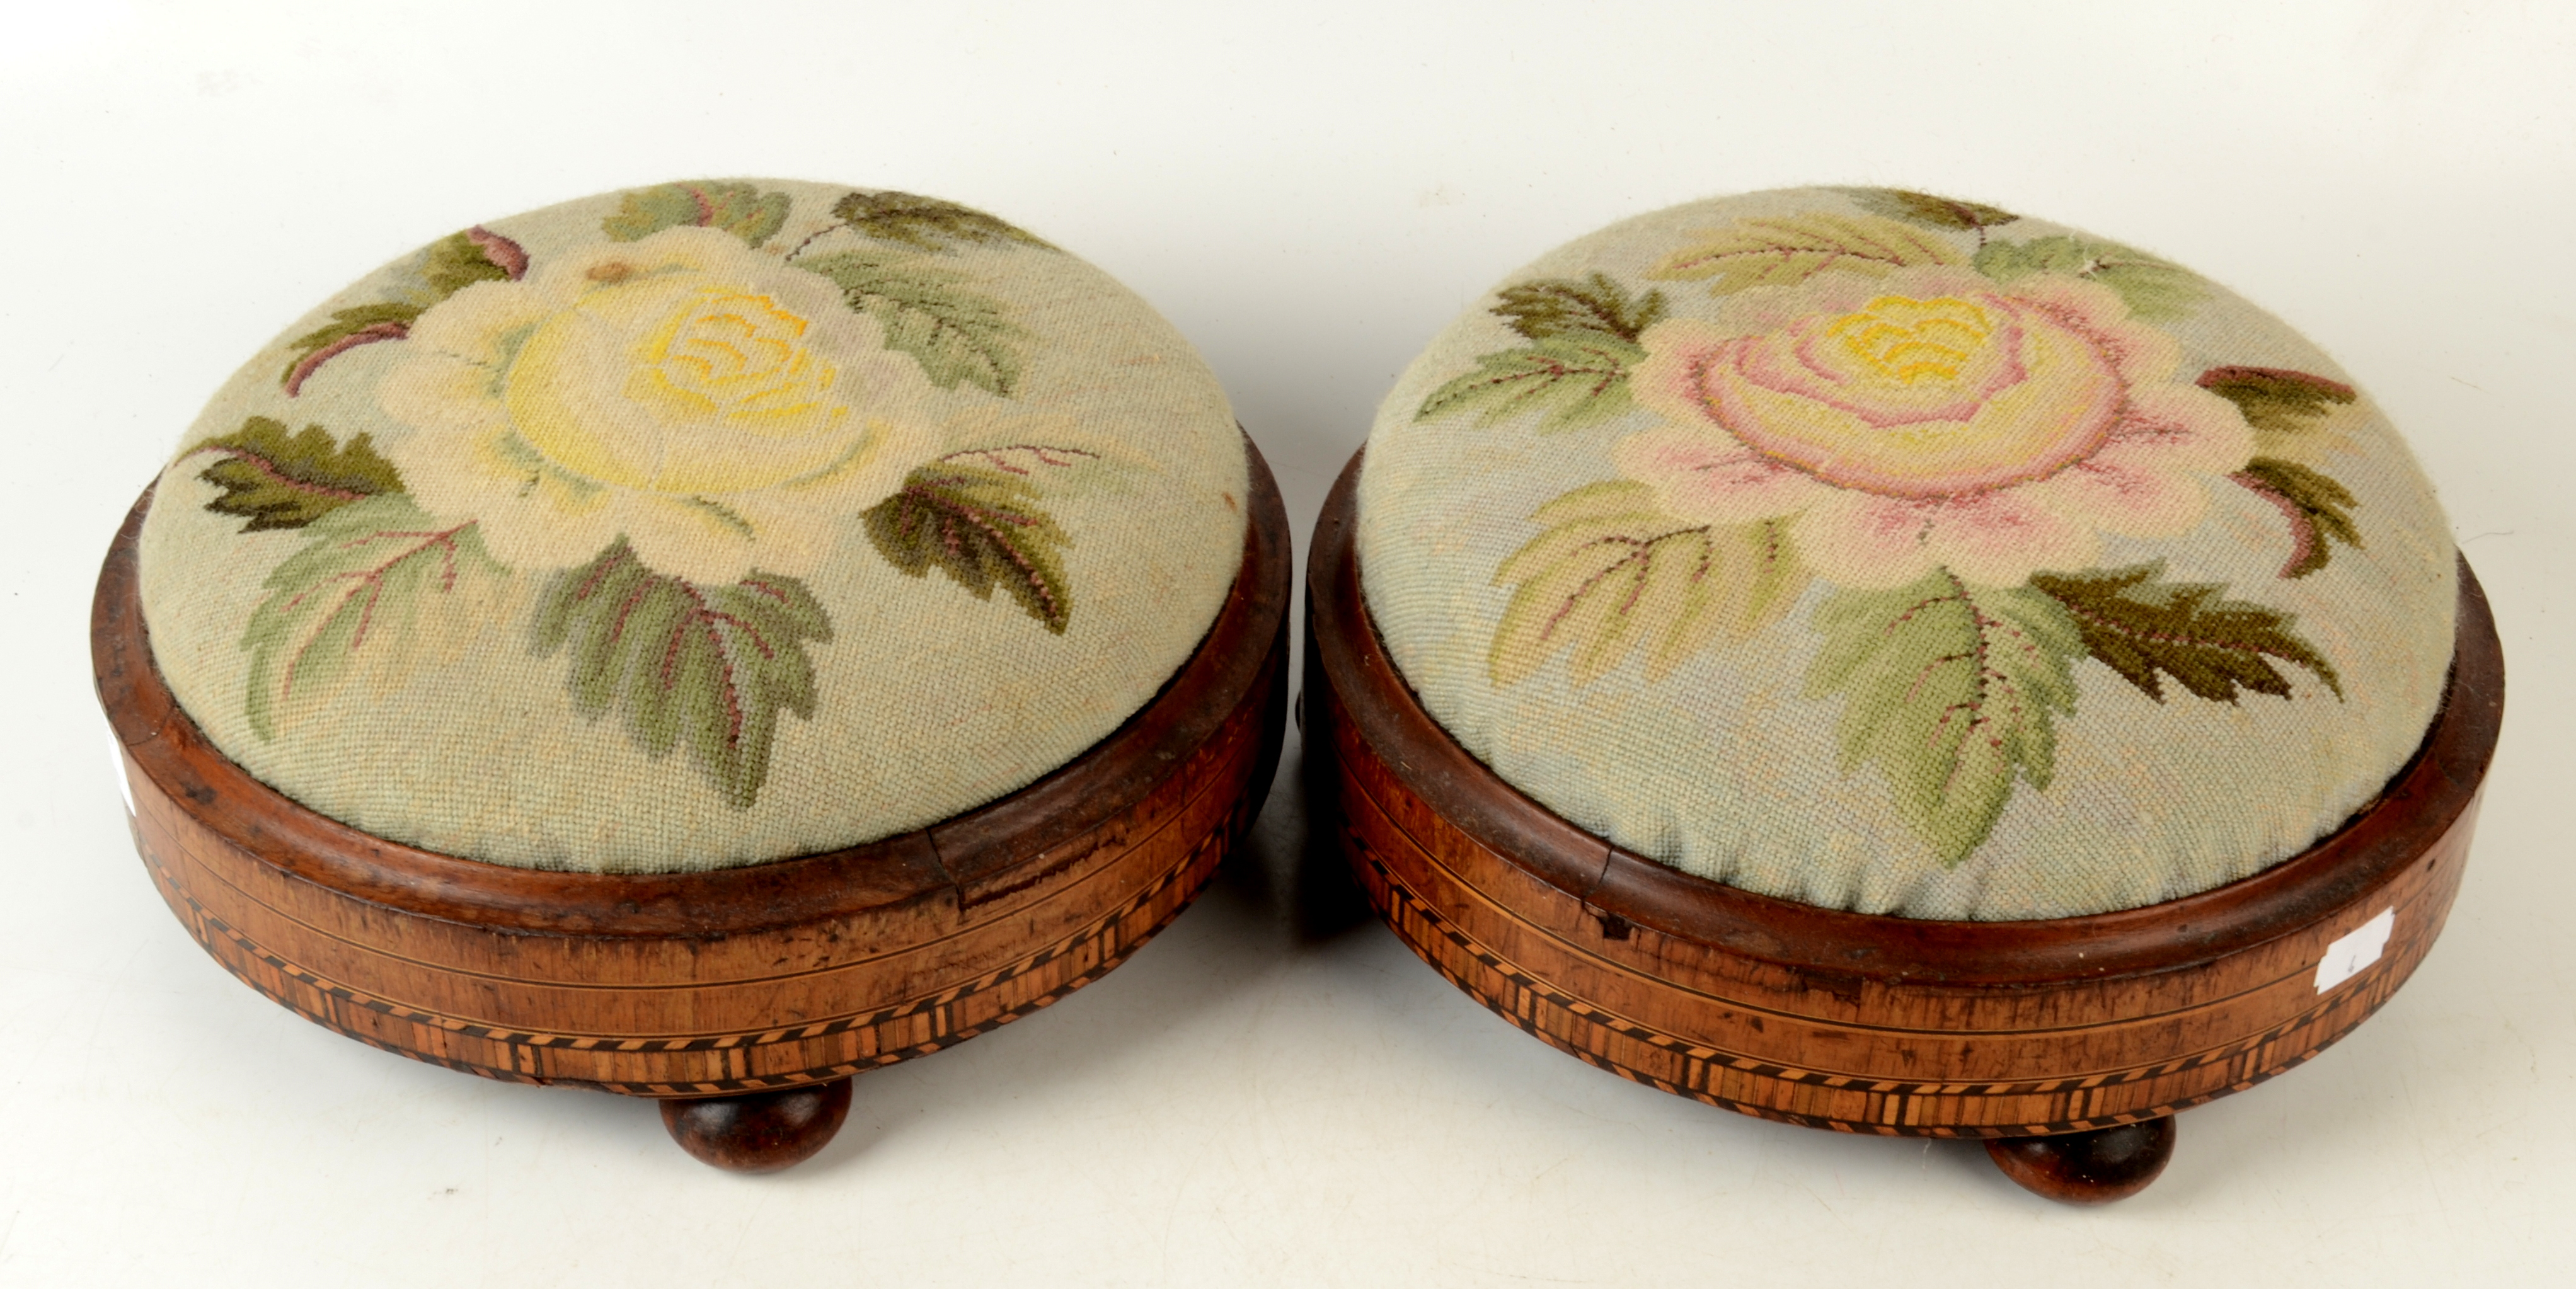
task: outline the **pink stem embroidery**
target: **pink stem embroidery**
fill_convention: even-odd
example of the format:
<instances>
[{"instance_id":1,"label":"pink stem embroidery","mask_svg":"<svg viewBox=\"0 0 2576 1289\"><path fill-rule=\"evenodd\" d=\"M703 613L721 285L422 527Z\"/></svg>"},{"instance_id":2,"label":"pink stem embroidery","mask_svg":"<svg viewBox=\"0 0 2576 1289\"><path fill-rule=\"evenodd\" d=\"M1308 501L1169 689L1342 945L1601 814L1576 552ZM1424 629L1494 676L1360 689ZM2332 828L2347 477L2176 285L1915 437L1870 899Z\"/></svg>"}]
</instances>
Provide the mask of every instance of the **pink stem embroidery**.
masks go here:
<instances>
[{"instance_id":1,"label":"pink stem embroidery","mask_svg":"<svg viewBox=\"0 0 2576 1289\"><path fill-rule=\"evenodd\" d=\"M1080 460L1097 460L1099 453L1075 448L1035 444L1013 444L994 447L962 450L939 457L940 462L950 462L969 457L982 458L992 469L1026 477L1033 472L1013 465L1005 453L1028 453L1036 464L1059 468L1072 466Z\"/></svg>"},{"instance_id":2,"label":"pink stem embroidery","mask_svg":"<svg viewBox=\"0 0 2576 1289\"><path fill-rule=\"evenodd\" d=\"M373 324L318 349L297 363L290 373L284 388L290 397L299 395L301 386L322 364L344 352L359 346L383 341L405 339L408 334L408 325L401 322L387 321Z\"/></svg>"},{"instance_id":3,"label":"pink stem embroidery","mask_svg":"<svg viewBox=\"0 0 2576 1289\"><path fill-rule=\"evenodd\" d=\"M2283 513L2290 529L2292 544L2291 554L2276 576L2290 579L2315 556L2320 538L2314 519L2296 502L2257 476L2241 471L2230 475L2230 479L2268 501Z\"/></svg>"},{"instance_id":4,"label":"pink stem embroidery","mask_svg":"<svg viewBox=\"0 0 2576 1289\"><path fill-rule=\"evenodd\" d=\"M466 230L465 236L482 251L486 259L504 270L511 281L521 280L529 266L529 259L523 248L513 240L478 225Z\"/></svg>"},{"instance_id":5,"label":"pink stem embroidery","mask_svg":"<svg viewBox=\"0 0 2576 1289\"><path fill-rule=\"evenodd\" d=\"M766 658L775 654L757 630L738 618L714 609L696 587L682 579L672 578L669 582L691 601L692 608L672 629L660 668L659 680L666 691L675 683L676 659L691 627L704 630L720 673L718 686L727 709L727 747L739 747L745 721L733 664L717 622L729 623L746 634Z\"/></svg>"}]
</instances>

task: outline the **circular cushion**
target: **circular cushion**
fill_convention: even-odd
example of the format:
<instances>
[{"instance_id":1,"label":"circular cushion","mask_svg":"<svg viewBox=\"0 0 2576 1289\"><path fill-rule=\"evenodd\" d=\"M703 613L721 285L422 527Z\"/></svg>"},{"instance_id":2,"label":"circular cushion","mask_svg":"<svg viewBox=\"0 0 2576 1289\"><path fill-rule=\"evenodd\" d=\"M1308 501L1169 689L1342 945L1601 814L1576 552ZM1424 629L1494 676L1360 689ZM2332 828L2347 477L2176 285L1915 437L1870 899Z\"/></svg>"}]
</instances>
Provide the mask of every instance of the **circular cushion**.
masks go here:
<instances>
[{"instance_id":1,"label":"circular cushion","mask_svg":"<svg viewBox=\"0 0 2576 1289\"><path fill-rule=\"evenodd\" d=\"M2331 360L2281 322L2188 270L2127 246L1988 206L1893 190L1814 188L1699 202L1632 219L1566 245L1511 276L1439 336L1402 377L1375 420L1359 485L1357 536L1364 599L1396 667L1447 733L1521 792L1614 845L1696 875L1823 908L1940 919L2047 919L2146 906L2224 884L2297 854L2373 800L2422 743L2450 666L2457 589L2453 541L2430 486L2388 421Z\"/></svg>"},{"instance_id":2,"label":"circular cushion","mask_svg":"<svg viewBox=\"0 0 2576 1289\"><path fill-rule=\"evenodd\" d=\"M141 594L155 661L180 703L227 756L298 802L368 833L455 856L524 867L621 872L713 869L849 847L950 818L1037 780L1117 729L1186 661L1217 614L1243 557L1247 457L1222 389L1185 340L1141 300L1093 267L993 215L936 199L797 181L675 183L588 198L473 227L391 262L300 319L221 388L164 471L140 541Z\"/></svg>"}]
</instances>

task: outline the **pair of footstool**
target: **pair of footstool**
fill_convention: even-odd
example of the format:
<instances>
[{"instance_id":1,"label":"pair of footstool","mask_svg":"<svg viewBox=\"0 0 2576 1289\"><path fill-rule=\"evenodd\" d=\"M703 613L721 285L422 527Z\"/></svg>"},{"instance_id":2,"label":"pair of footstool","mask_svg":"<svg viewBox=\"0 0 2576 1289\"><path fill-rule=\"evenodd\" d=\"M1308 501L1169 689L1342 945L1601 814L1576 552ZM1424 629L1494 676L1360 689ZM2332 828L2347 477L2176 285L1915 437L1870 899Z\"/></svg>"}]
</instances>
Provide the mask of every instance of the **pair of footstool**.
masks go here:
<instances>
[{"instance_id":1,"label":"pair of footstool","mask_svg":"<svg viewBox=\"0 0 2576 1289\"><path fill-rule=\"evenodd\" d=\"M1413 363L1325 506L1308 562L1302 719L1313 807L1384 921L1437 971L1536 1037L1614 1073L1733 1110L1838 1131L1981 1138L2016 1182L2079 1202L2133 1194L2164 1166L2178 1111L2289 1069L2368 1018L2428 952L2457 887L2503 700L2496 631L2429 487L2386 420L2319 351L2223 289L2149 254L1988 206L1887 189L1802 189L1683 205L1575 241L1504 281ZM488 1077L648 1096L697 1158L755 1172L808 1158L842 1123L853 1074L960 1042L1095 980L1187 907L1266 800L1289 714L1290 531L1276 485L1187 340L1115 281L1032 233L971 207L896 192L746 179L669 184L576 201L461 231L376 271L292 326L219 391L111 546L93 613L94 658L147 871L183 925L227 970L302 1015L374 1046Z\"/></svg>"}]
</instances>

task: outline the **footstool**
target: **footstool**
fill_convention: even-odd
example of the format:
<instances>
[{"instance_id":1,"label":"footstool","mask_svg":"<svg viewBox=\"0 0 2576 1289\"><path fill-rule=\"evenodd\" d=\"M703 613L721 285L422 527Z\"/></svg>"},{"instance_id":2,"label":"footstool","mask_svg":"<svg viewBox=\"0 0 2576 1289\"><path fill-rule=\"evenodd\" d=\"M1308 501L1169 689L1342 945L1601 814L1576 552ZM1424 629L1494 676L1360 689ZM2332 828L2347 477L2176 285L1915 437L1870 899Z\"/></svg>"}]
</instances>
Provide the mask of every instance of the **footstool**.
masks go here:
<instances>
[{"instance_id":1,"label":"footstool","mask_svg":"<svg viewBox=\"0 0 2576 1289\"><path fill-rule=\"evenodd\" d=\"M1378 914L1431 967L1529 1033L1606 1071L1731 1110L1837 1132L1980 1138L2014 1181L2059 1200L2113 1200L2146 1186L2171 1157L2175 1113L2289 1071L2370 1017L2425 958L2457 890L2504 697L2495 625L2427 481L2381 411L2314 345L2225 289L2153 254L1991 206L1902 190L1814 188L1697 202L1629 220L1547 254L1478 301L1405 371L1320 517L1308 575L1307 734L1344 851Z\"/></svg>"},{"instance_id":2,"label":"footstool","mask_svg":"<svg viewBox=\"0 0 2576 1289\"><path fill-rule=\"evenodd\" d=\"M1114 967L1190 903L1262 804L1280 747L1291 548L1279 494L1205 363L1147 304L1075 256L980 209L898 192L780 180L666 183L566 203L456 232L357 281L264 347L215 397L118 532L99 580L92 627L97 686L119 743L138 852L179 921L227 971L303 1016L367 1044L476 1075L650 1097L691 1154L728 1169L782 1168L814 1153L842 1123L853 1074L941 1049L1045 1006Z\"/></svg>"}]
</instances>

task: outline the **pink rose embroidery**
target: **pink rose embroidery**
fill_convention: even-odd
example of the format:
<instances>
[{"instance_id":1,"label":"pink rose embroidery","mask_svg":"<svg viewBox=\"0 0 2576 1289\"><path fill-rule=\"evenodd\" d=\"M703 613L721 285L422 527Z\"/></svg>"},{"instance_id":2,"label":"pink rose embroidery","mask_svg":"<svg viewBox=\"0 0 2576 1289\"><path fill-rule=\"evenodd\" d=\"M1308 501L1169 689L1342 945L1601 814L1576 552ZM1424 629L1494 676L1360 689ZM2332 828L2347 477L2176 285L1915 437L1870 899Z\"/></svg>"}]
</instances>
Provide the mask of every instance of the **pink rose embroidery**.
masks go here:
<instances>
[{"instance_id":1,"label":"pink rose embroidery","mask_svg":"<svg viewBox=\"0 0 2576 1289\"><path fill-rule=\"evenodd\" d=\"M1418 420L1474 411L1487 427L1513 417L1540 435L1578 430L1644 411L1656 422L1609 445L1620 478L1583 483L1530 514L1540 529L1495 569L1493 584L1510 587L1487 656L1495 687L1517 685L1560 656L1578 687L1641 655L1650 685L1719 642L1747 640L1808 605L1805 698L1842 700L1833 738L1844 773L1871 766L1885 776L1896 812L1943 865L1958 865L1985 843L2018 790L2047 791L2062 730L2082 697L2077 664L2091 658L2157 704L2181 695L2235 705L2245 693L2291 699L2299 671L2339 700L2345 695L2334 661L2282 610L2230 597L2227 585L2174 578L2151 546L2125 567L2103 568L2103 537L2175 538L2201 524L2220 481L2254 491L2289 520L2291 547L2281 578L2305 577L2327 566L2334 545L2359 550L2358 497L2325 471L2326 421L2359 396L2347 383L2302 372L2226 364L2185 376L2178 341L2142 318L2186 316L2208 294L2190 273L2137 251L2068 235L1993 241L2011 213L1917 194L1862 189L1849 195L1878 219L1818 210L1737 221L1656 262L1649 279L1710 281L1719 302L1708 318L1668 318L1660 290L1638 295L1605 272L1513 283L1488 309L1529 344L1484 356L1421 403Z\"/></svg>"},{"instance_id":2,"label":"pink rose embroidery","mask_svg":"<svg viewBox=\"0 0 2576 1289\"><path fill-rule=\"evenodd\" d=\"M1661 321L1638 337L1646 356L1633 371L1632 396L1667 423L1617 443L1613 456L1623 475L1653 487L1664 511L1713 525L1780 520L1815 575L1855 590L1903 587L1944 566L1970 583L2019 587L2037 570L2081 570L2099 562L2099 535L2174 536L2198 524L2209 502L2204 482L2243 469L2254 449L2251 431L2234 403L2176 376L2178 346L2162 332L2132 321L2120 295L2091 281L2043 274L2000 285L1964 269L1928 266L1872 278L1827 273L1795 287L1746 290L1729 298L1715 321Z\"/></svg>"}]
</instances>

